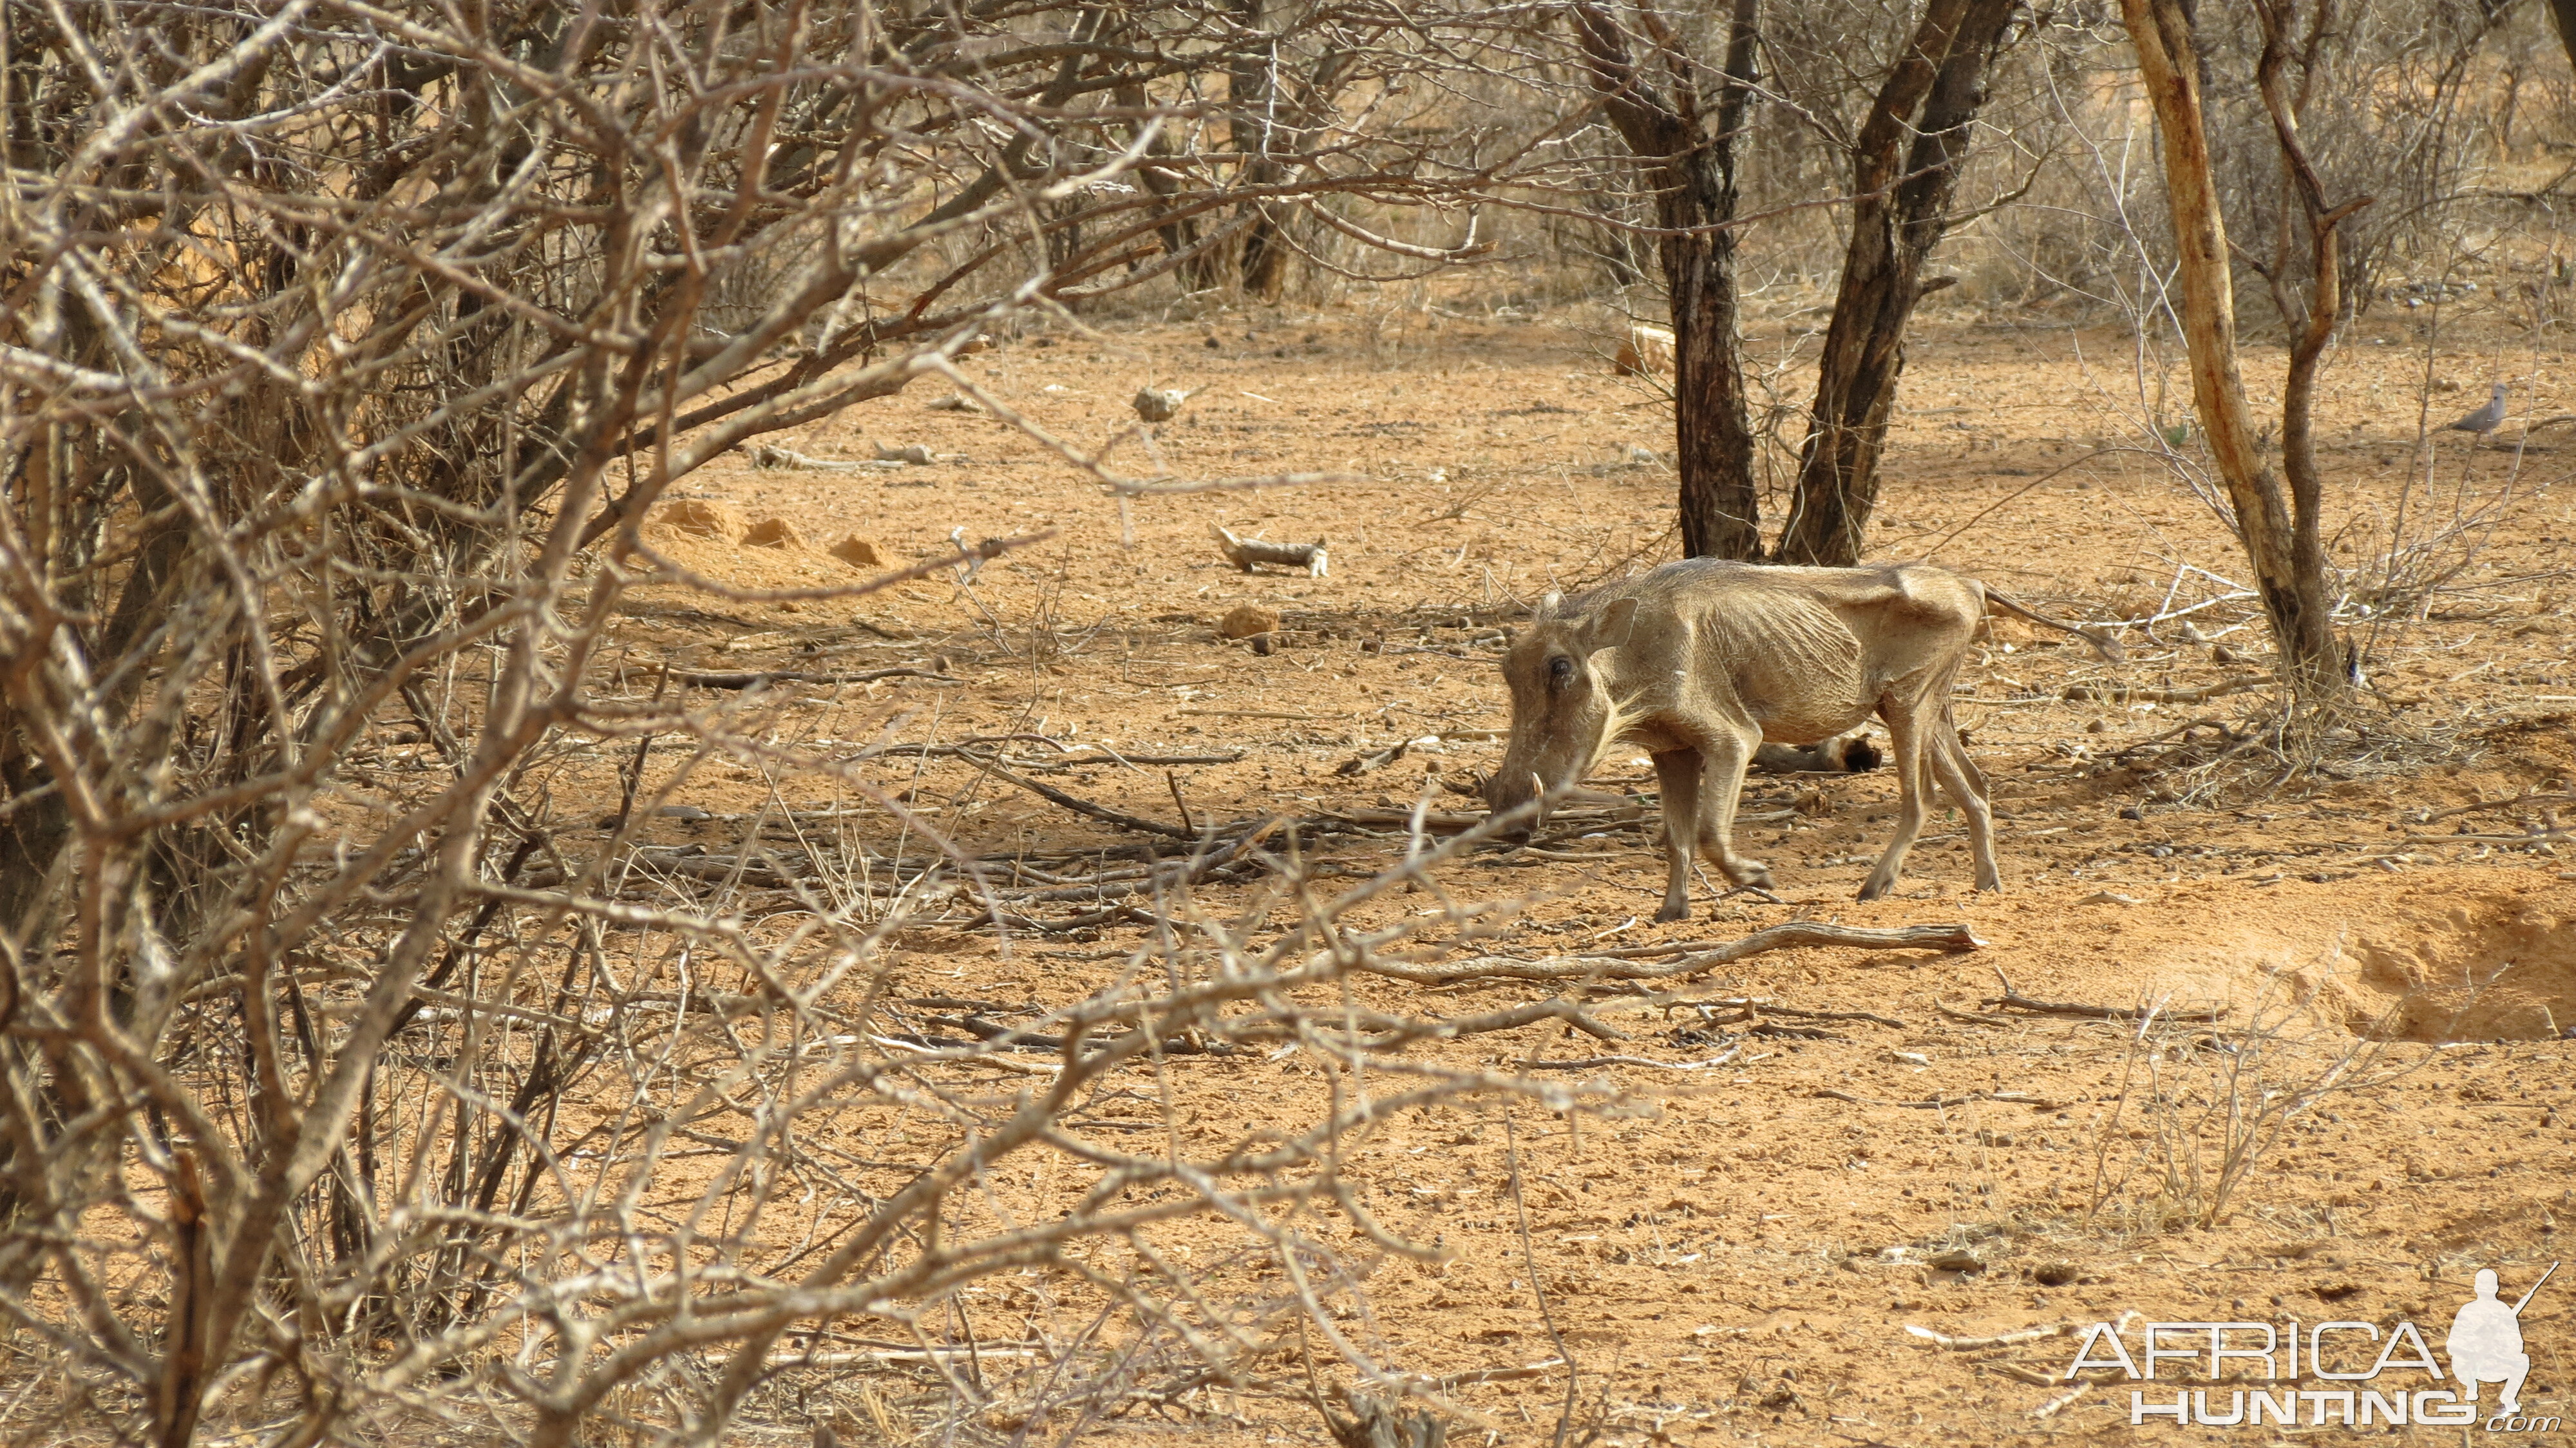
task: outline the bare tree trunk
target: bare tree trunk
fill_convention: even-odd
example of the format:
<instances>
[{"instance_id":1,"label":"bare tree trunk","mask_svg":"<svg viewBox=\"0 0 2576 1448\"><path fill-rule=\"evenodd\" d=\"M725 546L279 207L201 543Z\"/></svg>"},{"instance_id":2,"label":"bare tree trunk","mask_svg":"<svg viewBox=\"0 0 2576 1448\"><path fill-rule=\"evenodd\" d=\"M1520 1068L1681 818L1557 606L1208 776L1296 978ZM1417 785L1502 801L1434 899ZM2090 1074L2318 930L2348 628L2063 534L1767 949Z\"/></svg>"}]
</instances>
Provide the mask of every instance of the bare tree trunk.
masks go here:
<instances>
[{"instance_id":1,"label":"bare tree trunk","mask_svg":"<svg viewBox=\"0 0 2576 1448\"><path fill-rule=\"evenodd\" d=\"M2300 577L2319 579L2317 594L2322 599L2325 558L2321 535L2321 484L2314 443L2313 406L2316 379L2342 313L2339 223L2375 201L2367 195L2330 209L2299 134L2298 117L2317 53L2333 25L2335 0L2317 0L2300 66L2303 79L2300 97L2291 97L2286 82L2298 0L2254 0L2265 42L2257 68L2258 89L2273 121L2289 188L2297 197L2311 249L2311 295L2306 299L2304 322L2287 306L2287 288L2276 284L2275 290L2293 337L2283 396L2283 461L2291 493L2293 565Z\"/></svg>"},{"instance_id":2,"label":"bare tree trunk","mask_svg":"<svg viewBox=\"0 0 2576 1448\"><path fill-rule=\"evenodd\" d=\"M2576 64L2576 0L2548 0L2548 7L2563 45L2567 51L2571 64Z\"/></svg>"},{"instance_id":3,"label":"bare tree trunk","mask_svg":"<svg viewBox=\"0 0 2576 1448\"><path fill-rule=\"evenodd\" d=\"M2284 677L2306 698L2339 693L2346 679L2335 647L2320 549L2303 549L2286 498L2255 437L2236 355L2230 256L2211 166L2200 91L2200 61L2185 0L2123 0L2124 15L2160 132L2184 301L2183 318L2197 413L2234 511L2237 531L2268 614Z\"/></svg>"},{"instance_id":4,"label":"bare tree trunk","mask_svg":"<svg viewBox=\"0 0 2576 1448\"><path fill-rule=\"evenodd\" d=\"M1752 472L1753 447L1739 346L1734 234L1723 226L1734 221L1738 198L1736 164L1754 69L1758 0L1732 0L1727 53L1713 109L1701 97L1700 66L1684 52L1661 16L1643 5L1635 13L1652 59L1640 66L1613 11L1597 3L1579 3L1573 12L1594 89L1657 193L1659 249L1676 337L1675 396L1682 542L1688 556L1756 560L1761 552L1758 499Z\"/></svg>"},{"instance_id":5,"label":"bare tree trunk","mask_svg":"<svg viewBox=\"0 0 2576 1448\"><path fill-rule=\"evenodd\" d=\"M1230 145L1246 159L1240 163L1239 184L1250 187L1272 186L1280 179L1281 167L1272 157L1282 125L1276 53L1249 51L1236 56L1229 69ZM1240 244L1240 279L1246 296L1275 302L1283 286L1290 253L1276 219L1263 201L1255 199L1245 203L1257 212ZM1256 33L1263 29L1263 0L1235 0L1234 9L1243 28Z\"/></svg>"},{"instance_id":6,"label":"bare tree trunk","mask_svg":"<svg viewBox=\"0 0 2576 1448\"><path fill-rule=\"evenodd\" d=\"M1858 561L1878 488L1876 472L1904 358L1904 334L1918 300L1953 279L1922 280L1921 267L1951 224L1950 205L1985 95L1985 81L2016 0L1933 0L1908 46L1876 96L1856 147L1853 224L1836 303L1820 358L1820 375L1795 493L1776 554L1781 562L1845 567Z\"/></svg>"}]
</instances>

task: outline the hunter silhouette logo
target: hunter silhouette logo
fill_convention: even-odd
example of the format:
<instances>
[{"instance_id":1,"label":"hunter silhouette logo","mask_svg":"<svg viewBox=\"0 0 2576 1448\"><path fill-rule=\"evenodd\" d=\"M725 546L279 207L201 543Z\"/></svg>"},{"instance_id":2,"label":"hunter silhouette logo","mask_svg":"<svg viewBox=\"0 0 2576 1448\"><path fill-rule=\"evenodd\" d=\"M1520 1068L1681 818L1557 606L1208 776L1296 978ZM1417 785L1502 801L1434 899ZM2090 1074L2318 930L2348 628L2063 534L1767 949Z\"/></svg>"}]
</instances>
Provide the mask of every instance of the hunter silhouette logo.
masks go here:
<instances>
[{"instance_id":1,"label":"hunter silhouette logo","mask_svg":"<svg viewBox=\"0 0 2576 1448\"><path fill-rule=\"evenodd\" d=\"M2531 1362L2523 1347L2519 1321L2521 1312L2556 1269L2556 1263L2509 1309L2498 1298L2498 1275L2491 1269L2481 1269L2475 1276L2476 1297L2456 1313L2446 1343L2453 1371L2468 1404L2476 1404L2482 1382L2503 1383L2499 1408L2504 1415L2517 1415L2520 1409L2519 1394Z\"/></svg>"},{"instance_id":2,"label":"hunter silhouette logo","mask_svg":"<svg viewBox=\"0 0 2576 1448\"><path fill-rule=\"evenodd\" d=\"M2130 1425L2164 1417L2179 1426L2299 1426L2303 1408L2310 1426L2470 1426L2480 1424L2479 1399L2483 1384L2500 1384L2498 1410L2482 1424L2488 1432L2543 1433L2559 1429L2559 1417L2523 1417L2520 1395L2531 1365L2521 1329L2521 1314L2559 1266L2555 1262L2510 1306L2500 1298L2498 1273L2484 1268L2474 1275L2475 1296L2455 1313L2444 1343L2448 1373L2415 1323L2400 1320L2385 1329L2376 1323L2338 1319L2303 1328L2300 1322L2149 1322L2134 1356L2120 1334L2136 1317L2091 1326L2064 1375L2071 1381L2090 1369L2116 1368L2132 1381L2155 1381L2160 1364L2182 1362L2193 1366L2167 1373L2219 1384L2235 1358L2238 1380L2266 1378L2280 1387L2205 1388L2174 1392L2168 1402L2149 1390L2131 1389Z\"/></svg>"}]
</instances>

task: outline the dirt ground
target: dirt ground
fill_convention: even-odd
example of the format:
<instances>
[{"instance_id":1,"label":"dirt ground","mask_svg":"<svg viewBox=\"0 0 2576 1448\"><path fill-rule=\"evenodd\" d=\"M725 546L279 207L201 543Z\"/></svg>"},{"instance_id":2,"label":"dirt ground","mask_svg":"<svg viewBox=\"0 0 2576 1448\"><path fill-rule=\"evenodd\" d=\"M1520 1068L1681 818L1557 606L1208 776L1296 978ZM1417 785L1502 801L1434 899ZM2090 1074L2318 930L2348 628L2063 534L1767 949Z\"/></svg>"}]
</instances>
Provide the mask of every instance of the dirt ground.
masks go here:
<instances>
[{"instance_id":1,"label":"dirt ground","mask_svg":"<svg viewBox=\"0 0 2576 1448\"><path fill-rule=\"evenodd\" d=\"M2576 1127L2576 862L2548 802L2462 813L2576 780L2570 431L2524 426L2562 416L2558 353L2467 325L2430 348L2412 316L2364 318L2330 368L2320 408L2338 564L2390 606L2349 612L2371 688L2365 735L2295 775L2261 737L2219 734L2264 713L2262 692L2170 696L2261 673L2262 631L2218 518L2143 448L2189 412L2178 372L2141 388L2123 336L1962 316L1925 322L1911 354L1871 555L1937 559L2064 617L2138 621L2116 666L2041 630L2000 622L1968 671L1957 712L1994 792L2005 890L1974 895L1954 814L1927 831L1896 898L1854 903L1894 804L1887 774L1754 779L1739 838L1775 869L1780 903L1699 892L1690 922L1650 924L1662 883L1645 761L1617 752L1591 783L1637 804L1598 840L1456 868L1453 895L1531 901L1497 948L1529 956L1739 935L1782 920L1969 925L1985 948L1961 955L1787 949L1690 983L1693 993L1866 1018L1767 1015L1775 1036L1639 1001L1609 1044L1546 1026L1416 1049L1420 1061L1474 1069L1613 1053L1702 1070L1611 1063L1555 1077L1614 1083L1631 1105L1604 1118L1443 1111L1386 1121L1349 1157L1358 1188L1391 1229L1447 1249L1442 1265L1375 1254L1347 1333L1384 1363L1442 1380L1454 1443L1549 1443L1561 1411L1612 1443L2270 1442L2339 1437L2341 1428L2131 1426L2128 1381L2065 1382L2082 1331L2112 1321L2135 1354L2145 1322L2415 1322L2436 1348L2483 1266L2516 1298L2554 1261ZM854 602L750 603L664 585L639 590L612 657L621 669L919 670L867 683L785 685L715 706L776 709L782 741L806 749L1021 733L1122 754L1237 756L1229 762L1060 770L1050 783L1108 808L1173 824L1287 809L1388 823L1427 792L1435 812L1481 808L1443 787L1493 767L1507 720L1495 636L1530 600L1674 557L1668 409L1649 382L1611 375L1598 314L1514 314L1468 297L1398 318L1277 313L1007 338L966 368L1050 431L1087 448L1126 426L1140 385L1195 388L1179 418L1120 446L1116 467L1183 478L1331 472L1330 482L1115 502L1098 483L991 417L934 408L931 383L780 441L819 460L920 443L949 461L860 472L713 468L681 493L792 526L788 547L654 531L674 561L745 588L845 583L861 575L823 550L855 533L895 568L976 538L1047 535L960 583L947 572ZM991 999L1063 1002L1106 980L1148 936L1133 918L1004 936L962 904L944 926L905 934L905 972ZM1128 837L949 760L878 759L866 775L974 851ZM1153 1439L1310 1442L1321 1430L1292 1394L1213 1395L1100 1430ZM1296 1061L1173 1059L1247 1128L1320 1109L1324 1083ZM2576 1414L2576 1275L2560 1274L2525 1310L2526 1415ZM1215 553L1216 524L1278 541L1328 540L1329 575L1238 572ZM752 763L706 761L666 796L719 816L768 788ZM2152 1106L2151 1080L2190 1092L2254 1082L2239 1131ZM1534 994L1501 983L1440 993L1360 988L1393 1013L1495 1009ZM1788 415L1770 418L1794 446L1799 339L1772 325L1748 339ZM2517 418L2488 445L2420 428L2476 406L2496 377L2514 384ZM2004 980L2029 999L2164 1011L2154 1025L1991 1008ZM2229 1140L2259 1146L2212 1227L2201 1216ZM1246 603L1280 615L1266 653L1216 627ZM1332 848L1354 874L1382 867L1402 841L1347 837ZM670 816L654 841L717 846L725 824ZM2248 358L2258 412L2276 406L2278 355ZM1430 905L1417 895L1362 911L1375 924ZM1357 775L1336 768L1402 743L1405 755Z\"/></svg>"}]
</instances>

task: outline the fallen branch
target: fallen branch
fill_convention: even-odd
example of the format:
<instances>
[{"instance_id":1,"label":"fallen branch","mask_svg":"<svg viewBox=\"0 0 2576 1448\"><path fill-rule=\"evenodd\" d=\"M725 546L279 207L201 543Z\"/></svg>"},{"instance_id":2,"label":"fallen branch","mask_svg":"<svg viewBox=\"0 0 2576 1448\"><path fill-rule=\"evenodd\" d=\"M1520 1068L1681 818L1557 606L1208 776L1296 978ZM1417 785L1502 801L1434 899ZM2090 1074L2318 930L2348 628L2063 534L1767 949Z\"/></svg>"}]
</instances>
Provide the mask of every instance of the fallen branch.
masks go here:
<instances>
[{"instance_id":1,"label":"fallen branch","mask_svg":"<svg viewBox=\"0 0 2576 1448\"><path fill-rule=\"evenodd\" d=\"M752 671L705 671L671 670L668 675L671 682L692 687L727 689L746 689L778 682L821 684L862 683L897 677L944 677L932 670L908 666L900 666L877 670L844 672L780 670Z\"/></svg>"},{"instance_id":2,"label":"fallen branch","mask_svg":"<svg viewBox=\"0 0 2576 1448\"><path fill-rule=\"evenodd\" d=\"M1341 777L1355 777L1399 761L1406 755L1410 747L1410 741L1401 741L1389 747L1372 753L1356 756L1335 768L1334 775Z\"/></svg>"},{"instance_id":3,"label":"fallen branch","mask_svg":"<svg viewBox=\"0 0 2576 1448\"><path fill-rule=\"evenodd\" d=\"M1373 959L1358 963L1358 970L1423 985L1443 985L1478 979L1553 981L1580 980L1651 980L1694 974L1773 950L1811 946L1834 946L1863 949L1965 952L1984 946L1965 925L1927 925L1880 929L1802 921L1780 924L1669 963L1649 966L1632 964L1617 955L1589 955L1530 960L1502 957L1478 957L1450 964L1432 965Z\"/></svg>"},{"instance_id":4,"label":"fallen branch","mask_svg":"<svg viewBox=\"0 0 2576 1448\"><path fill-rule=\"evenodd\" d=\"M2078 1003L2040 1001L2020 995L1998 967L1996 973L2003 987L2003 995L1979 1001L1981 1009L2010 1008L2033 1014L2101 1020L2136 1021L2155 1015L2179 1023L2213 1023L2227 1016L2229 1008L2224 1006L2198 1011L2177 1011L2158 1006L2141 1008L2100 1006Z\"/></svg>"},{"instance_id":5,"label":"fallen branch","mask_svg":"<svg viewBox=\"0 0 2576 1448\"><path fill-rule=\"evenodd\" d=\"M2437 812L2419 815L2414 822L2421 825L2464 814L2496 810L2507 810L2539 805L2576 804L2576 794L2538 794L2526 793L2514 798L2475 803Z\"/></svg>"},{"instance_id":6,"label":"fallen branch","mask_svg":"<svg viewBox=\"0 0 2576 1448\"><path fill-rule=\"evenodd\" d=\"M2069 1330L2068 1324L2058 1323L1983 1337L1952 1337L1918 1325L1906 1324L1904 1330L1909 1335L1952 1350L1986 1349L2043 1340L2063 1335Z\"/></svg>"},{"instance_id":7,"label":"fallen branch","mask_svg":"<svg viewBox=\"0 0 2576 1448\"><path fill-rule=\"evenodd\" d=\"M1979 1092L1909 1101L1870 1097L1831 1088L1818 1088L1812 1095L1865 1106L1908 1109L1943 1109L1979 1102L2026 1105L2039 1109L2059 1109L2063 1103L2021 1092Z\"/></svg>"},{"instance_id":8,"label":"fallen branch","mask_svg":"<svg viewBox=\"0 0 2576 1448\"><path fill-rule=\"evenodd\" d=\"M1559 1061L1537 1061L1525 1063L1524 1069L1536 1071L1556 1071L1585 1070L1616 1065L1631 1065L1665 1070L1692 1071L1706 1069L1732 1062L1740 1053L1740 1045L1730 1047L1719 1055L1698 1062L1672 1063L1626 1055L1606 1055Z\"/></svg>"},{"instance_id":9,"label":"fallen branch","mask_svg":"<svg viewBox=\"0 0 2576 1448\"><path fill-rule=\"evenodd\" d=\"M1243 538L1216 524L1211 524L1221 554L1243 572L1250 573L1260 564L1302 568L1313 578L1327 577L1329 559L1326 542L1322 538L1308 544L1288 544Z\"/></svg>"},{"instance_id":10,"label":"fallen branch","mask_svg":"<svg viewBox=\"0 0 2576 1448\"><path fill-rule=\"evenodd\" d=\"M2032 1416L2036 1419L2045 1420L2074 1403L2092 1391L2094 1385L2088 1380L2065 1392L2051 1398L2033 1411Z\"/></svg>"},{"instance_id":11,"label":"fallen branch","mask_svg":"<svg viewBox=\"0 0 2576 1448\"><path fill-rule=\"evenodd\" d=\"M2192 689L2151 688L2112 683L2068 685L2060 697L2067 702L2137 703L2198 703L2219 697L2269 686L2278 681L2268 676L2244 676Z\"/></svg>"},{"instance_id":12,"label":"fallen branch","mask_svg":"<svg viewBox=\"0 0 2576 1448\"><path fill-rule=\"evenodd\" d=\"M884 461L845 461L818 459L781 447L769 444L756 444L744 449L754 470L876 471L888 466Z\"/></svg>"},{"instance_id":13,"label":"fallen branch","mask_svg":"<svg viewBox=\"0 0 2576 1448\"><path fill-rule=\"evenodd\" d=\"M991 758L960 750L958 756L986 773L1027 790L1076 813L1121 828L1183 841L1195 841L1198 837L1195 832L1109 809L1021 775L994 762Z\"/></svg>"},{"instance_id":14,"label":"fallen branch","mask_svg":"<svg viewBox=\"0 0 2576 1448\"><path fill-rule=\"evenodd\" d=\"M1870 1012L1822 1010L1784 1006L1759 997L1737 997L1715 1000L1685 1002L1704 1011L1713 1008L1734 1008L1745 1012L1748 1019L1761 1014L1771 1014L1811 1020L1864 1021L1898 1029L1907 1029L1907 1023Z\"/></svg>"}]
</instances>

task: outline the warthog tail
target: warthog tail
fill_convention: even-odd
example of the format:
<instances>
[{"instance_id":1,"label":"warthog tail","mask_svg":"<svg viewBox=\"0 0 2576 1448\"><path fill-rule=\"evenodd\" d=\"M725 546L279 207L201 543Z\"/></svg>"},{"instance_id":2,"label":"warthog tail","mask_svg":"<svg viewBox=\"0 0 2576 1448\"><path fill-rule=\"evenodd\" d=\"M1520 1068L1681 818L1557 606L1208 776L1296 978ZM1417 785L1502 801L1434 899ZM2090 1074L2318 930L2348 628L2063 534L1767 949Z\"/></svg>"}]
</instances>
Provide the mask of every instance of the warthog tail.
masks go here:
<instances>
[{"instance_id":1,"label":"warthog tail","mask_svg":"<svg viewBox=\"0 0 2576 1448\"><path fill-rule=\"evenodd\" d=\"M2116 639L2100 631L2061 621L2030 609L1990 586L1986 586L1984 592L1988 602L2026 620L2068 633L2084 640L2099 655L2107 661L2116 663L2124 660L2124 650Z\"/></svg>"}]
</instances>

